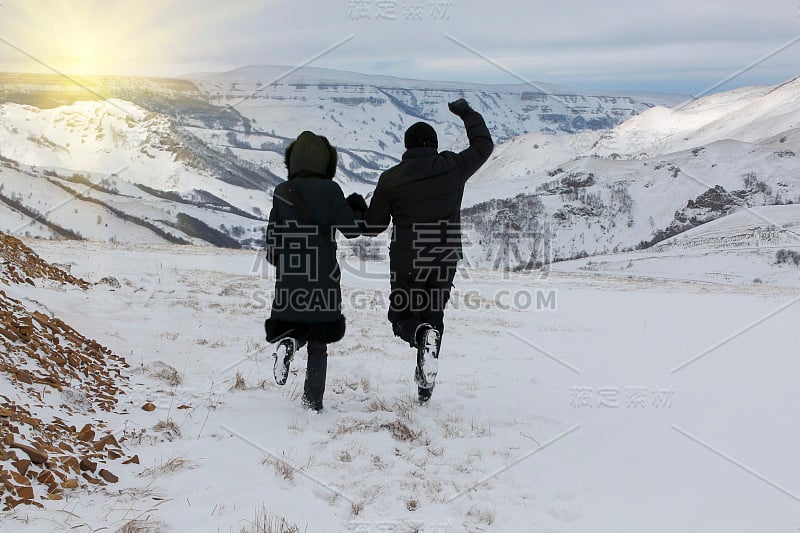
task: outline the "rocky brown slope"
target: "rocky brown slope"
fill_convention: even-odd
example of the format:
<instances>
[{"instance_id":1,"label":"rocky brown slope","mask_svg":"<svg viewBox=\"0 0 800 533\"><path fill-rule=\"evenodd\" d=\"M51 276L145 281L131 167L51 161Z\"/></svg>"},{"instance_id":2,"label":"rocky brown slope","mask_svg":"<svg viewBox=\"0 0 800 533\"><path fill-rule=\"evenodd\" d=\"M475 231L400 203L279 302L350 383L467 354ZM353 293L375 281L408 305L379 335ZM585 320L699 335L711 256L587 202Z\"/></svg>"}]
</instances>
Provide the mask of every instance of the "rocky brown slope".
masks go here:
<instances>
[{"instance_id":1,"label":"rocky brown slope","mask_svg":"<svg viewBox=\"0 0 800 533\"><path fill-rule=\"evenodd\" d=\"M0 290L0 456L0 500L5 511L22 504L42 505L42 500L61 499L65 491L82 487L116 482L119 478L109 470L111 462L125 462L124 453L117 439L108 429L105 421L115 409L126 382L123 372L128 365L125 360L97 342L84 336L60 319L35 309ZM46 262L18 239L0 233L0 282L10 291L17 284L57 283L86 290L90 284Z\"/></svg>"}]
</instances>

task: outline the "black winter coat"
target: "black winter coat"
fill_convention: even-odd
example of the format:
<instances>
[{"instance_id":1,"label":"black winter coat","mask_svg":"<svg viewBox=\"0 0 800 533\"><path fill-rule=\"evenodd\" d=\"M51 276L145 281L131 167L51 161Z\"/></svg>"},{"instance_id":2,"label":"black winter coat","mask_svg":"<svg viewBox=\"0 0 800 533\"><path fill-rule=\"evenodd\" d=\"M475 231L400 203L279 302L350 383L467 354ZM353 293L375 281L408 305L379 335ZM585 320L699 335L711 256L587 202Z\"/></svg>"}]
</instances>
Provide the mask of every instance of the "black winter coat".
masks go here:
<instances>
[{"instance_id":1,"label":"black winter coat","mask_svg":"<svg viewBox=\"0 0 800 533\"><path fill-rule=\"evenodd\" d=\"M401 162L381 175L366 215L365 235L376 235L387 229L390 219L394 222L390 256L392 273L408 273L426 267L438 267L445 263L455 263L462 255L460 211L466 181L486 162L493 150L493 141L483 118L479 113L472 111L463 118L470 146L459 154L448 151L438 153L435 148L427 147L413 148L406 151Z\"/></svg>"},{"instance_id":2,"label":"black winter coat","mask_svg":"<svg viewBox=\"0 0 800 533\"><path fill-rule=\"evenodd\" d=\"M276 186L267 231L267 257L276 267L275 295L270 319L266 322L267 338L271 343L288 334L303 341L336 342L344 333L344 319L341 313L340 271L337 259L336 230L340 231L348 238L358 237L361 233L354 213L349 206L339 185L331 180L319 177L297 177ZM292 187L313 214L320 230L303 223L303 218L291 200L293 196Z\"/></svg>"}]
</instances>

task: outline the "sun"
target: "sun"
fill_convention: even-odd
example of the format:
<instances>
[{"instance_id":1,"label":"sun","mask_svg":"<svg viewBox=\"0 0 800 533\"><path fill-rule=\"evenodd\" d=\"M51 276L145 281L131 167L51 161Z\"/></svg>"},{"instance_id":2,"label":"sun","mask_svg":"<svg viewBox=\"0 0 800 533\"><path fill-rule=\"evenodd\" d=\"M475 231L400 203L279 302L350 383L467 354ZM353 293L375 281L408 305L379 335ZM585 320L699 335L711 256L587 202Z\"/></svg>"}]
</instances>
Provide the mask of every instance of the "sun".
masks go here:
<instances>
[{"instance_id":1,"label":"sun","mask_svg":"<svg viewBox=\"0 0 800 533\"><path fill-rule=\"evenodd\" d=\"M68 44L62 50L64 55L56 59L59 64L63 65L63 69L70 74L85 75L99 74L110 71L109 69L113 67L112 60L113 54L108 53L104 47L98 42L90 36L81 35Z\"/></svg>"},{"instance_id":2,"label":"sun","mask_svg":"<svg viewBox=\"0 0 800 533\"><path fill-rule=\"evenodd\" d=\"M147 56L153 43L146 38L135 38L137 33L151 16L147 4L158 4L154 2L141 3L137 12L129 2L100 2L93 0L27 0L2 8L15 11L13 29L15 44L52 69L67 73L84 75L111 73L123 65L128 66L137 56Z\"/></svg>"},{"instance_id":3,"label":"sun","mask_svg":"<svg viewBox=\"0 0 800 533\"><path fill-rule=\"evenodd\" d=\"M232 6L227 4L224 9L200 9L196 1L188 0L25 0L2 6L0 14L0 29L6 38L29 55L47 65L48 69L75 75L145 74L203 55L210 40L222 38L215 34L221 27L221 23L246 17L256 9L262 9L266 2L253 0L240 0Z\"/></svg>"}]
</instances>

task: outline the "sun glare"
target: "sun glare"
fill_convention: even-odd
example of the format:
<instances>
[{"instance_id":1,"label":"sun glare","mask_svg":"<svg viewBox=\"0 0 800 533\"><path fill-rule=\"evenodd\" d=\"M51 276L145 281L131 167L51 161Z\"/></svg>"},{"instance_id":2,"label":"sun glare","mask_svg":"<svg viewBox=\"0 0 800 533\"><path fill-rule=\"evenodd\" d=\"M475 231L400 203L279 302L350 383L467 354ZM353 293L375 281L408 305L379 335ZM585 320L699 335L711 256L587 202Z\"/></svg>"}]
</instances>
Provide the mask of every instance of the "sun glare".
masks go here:
<instances>
[{"instance_id":1,"label":"sun glare","mask_svg":"<svg viewBox=\"0 0 800 533\"><path fill-rule=\"evenodd\" d=\"M13 15L4 19L15 21L10 28L15 44L54 69L70 74L87 75L151 73L179 64L183 61L197 61L209 41L214 39L221 24L247 15L265 4L250 0L246 0L224 9L198 9L197 4L187 0L137 1L123 0L26 0L4 6L2 15Z\"/></svg>"}]
</instances>

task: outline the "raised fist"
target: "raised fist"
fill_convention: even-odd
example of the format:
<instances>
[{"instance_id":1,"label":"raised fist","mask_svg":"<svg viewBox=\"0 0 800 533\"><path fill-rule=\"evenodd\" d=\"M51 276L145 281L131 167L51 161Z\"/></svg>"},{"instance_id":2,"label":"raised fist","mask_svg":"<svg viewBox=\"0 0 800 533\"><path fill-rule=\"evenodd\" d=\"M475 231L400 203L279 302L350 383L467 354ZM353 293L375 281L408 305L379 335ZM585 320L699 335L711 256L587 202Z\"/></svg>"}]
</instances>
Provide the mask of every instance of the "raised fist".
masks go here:
<instances>
[{"instance_id":1,"label":"raised fist","mask_svg":"<svg viewBox=\"0 0 800 533\"><path fill-rule=\"evenodd\" d=\"M466 115L473 110L465 99L461 98L448 104L448 107L451 112L463 119Z\"/></svg>"}]
</instances>

